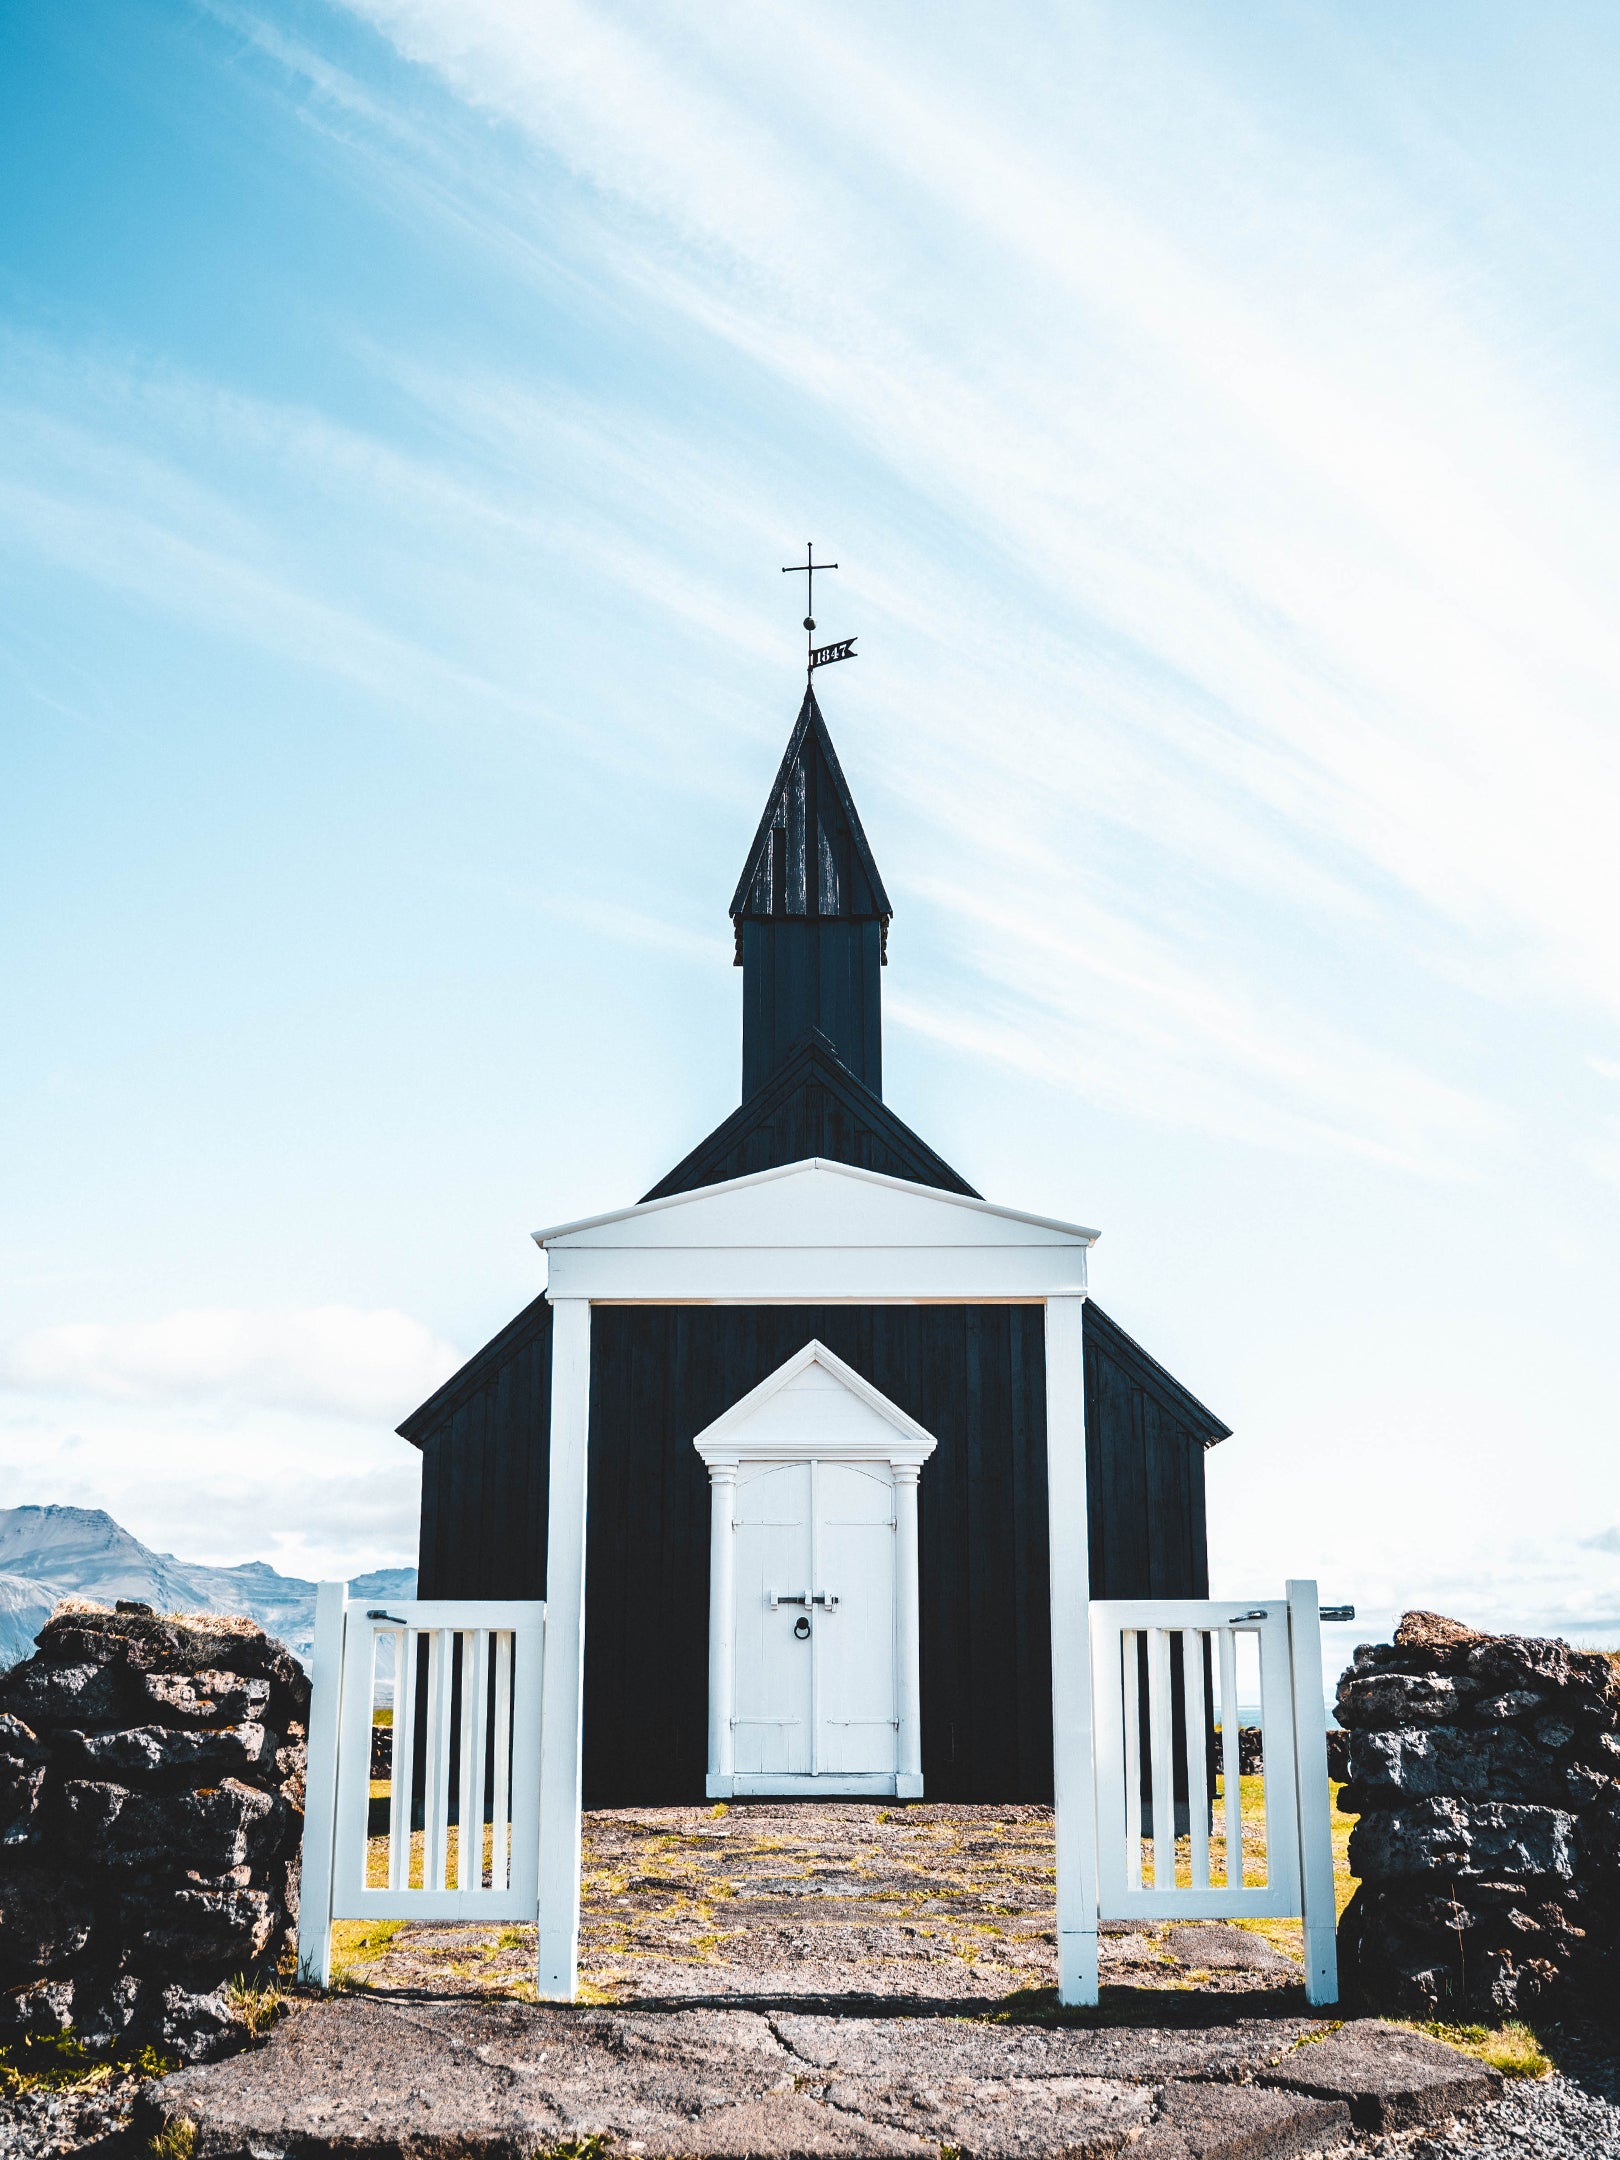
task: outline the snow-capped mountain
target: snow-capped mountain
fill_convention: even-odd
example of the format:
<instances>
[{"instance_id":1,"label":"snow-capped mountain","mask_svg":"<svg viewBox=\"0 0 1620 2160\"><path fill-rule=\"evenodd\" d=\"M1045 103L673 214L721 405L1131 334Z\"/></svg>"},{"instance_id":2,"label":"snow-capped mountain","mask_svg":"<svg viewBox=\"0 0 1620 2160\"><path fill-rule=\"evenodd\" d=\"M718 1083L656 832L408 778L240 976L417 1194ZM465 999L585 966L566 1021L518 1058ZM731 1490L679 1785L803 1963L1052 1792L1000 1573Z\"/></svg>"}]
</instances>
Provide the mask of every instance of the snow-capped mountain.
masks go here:
<instances>
[{"instance_id":1,"label":"snow-capped mountain","mask_svg":"<svg viewBox=\"0 0 1620 2160\"><path fill-rule=\"evenodd\" d=\"M282 1575L262 1561L216 1568L153 1552L104 1512L64 1506L0 1508L0 1668L27 1656L53 1602L72 1593L110 1603L120 1598L142 1600L164 1611L236 1612L257 1621L307 1662L312 1645L315 1583ZM415 1597L416 1575L414 1569L380 1569L351 1579L356 1594L386 1600Z\"/></svg>"}]
</instances>

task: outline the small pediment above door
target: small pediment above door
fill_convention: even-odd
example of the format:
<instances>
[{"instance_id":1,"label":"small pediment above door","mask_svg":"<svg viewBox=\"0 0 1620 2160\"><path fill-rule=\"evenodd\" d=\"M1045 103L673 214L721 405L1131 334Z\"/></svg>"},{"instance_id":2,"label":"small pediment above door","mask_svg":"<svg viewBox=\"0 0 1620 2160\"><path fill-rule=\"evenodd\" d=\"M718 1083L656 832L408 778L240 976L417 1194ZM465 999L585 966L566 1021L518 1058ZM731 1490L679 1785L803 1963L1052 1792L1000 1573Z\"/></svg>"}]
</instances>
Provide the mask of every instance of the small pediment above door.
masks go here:
<instances>
[{"instance_id":1,"label":"small pediment above door","mask_svg":"<svg viewBox=\"0 0 1620 2160\"><path fill-rule=\"evenodd\" d=\"M695 1437L694 1446L708 1466L746 1461L824 1459L885 1461L896 1467L921 1467L938 1444L931 1434L820 1342L814 1339Z\"/></svg>"}]
</instances>

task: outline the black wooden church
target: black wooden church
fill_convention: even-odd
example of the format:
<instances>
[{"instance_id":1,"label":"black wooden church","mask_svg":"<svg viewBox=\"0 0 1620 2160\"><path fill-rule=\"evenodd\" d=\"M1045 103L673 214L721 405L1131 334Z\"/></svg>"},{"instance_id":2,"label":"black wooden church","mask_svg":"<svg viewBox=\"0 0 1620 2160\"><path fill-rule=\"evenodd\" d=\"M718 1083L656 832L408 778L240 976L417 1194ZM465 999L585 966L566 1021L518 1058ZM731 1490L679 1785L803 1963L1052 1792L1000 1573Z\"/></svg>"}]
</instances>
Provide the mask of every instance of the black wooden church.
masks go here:
<instances>
[{"instance_id":1,"label":"black wooden church","mask_svg":"<svg viewBox=\"0 0 1620 2160\"><path fill-rule=\"evenodd\" d=\"M591 1307L585 1521L583 1783L585 1805L684 1803L721 1793L889 1791L957 1802L1050 1801L1053 1789L1052 1619L1042 1303L934 1302L602 1302ZM742 1103L643 1197L661 1203L795 1164L852 1165L885 1203L920 1189L977 1203L973 1188L883 1101L880 995L892 909L812 688L807 691L730 907L743 989ZM422 1453L421 1597L545 1597L553 1305L541 1294L398 1428ZM1204 1452L1229 1430L1087 1297L1083 1309L1084 1452L1091 1596L1207 1597ZM801 1445L790 1433L815 1429L834 1437Z\"/></svg>"}]
</instances>

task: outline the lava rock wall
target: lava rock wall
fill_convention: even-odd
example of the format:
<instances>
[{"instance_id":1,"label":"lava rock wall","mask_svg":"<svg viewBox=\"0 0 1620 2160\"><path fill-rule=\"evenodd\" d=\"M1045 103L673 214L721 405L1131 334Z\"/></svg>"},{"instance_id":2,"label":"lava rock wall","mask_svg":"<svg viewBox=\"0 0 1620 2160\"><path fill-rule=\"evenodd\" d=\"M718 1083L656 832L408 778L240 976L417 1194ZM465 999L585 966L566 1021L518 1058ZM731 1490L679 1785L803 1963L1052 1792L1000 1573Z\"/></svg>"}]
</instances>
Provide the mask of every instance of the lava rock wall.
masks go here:
<instances>
[{"instance_id":1,"label":"lava rock wall","mask_svg":"<svg viewBox=\"0 0 1620 2160\"><path fill-rule=\"evenodd\" d=\"M160 1616L145 1605L67 1600L52 1613L32 1657L0 1676L0 2037L69 2032L95 2048L149 2045L195 2060L231 2046L242 2026L226 1985L273 1969L295 1930L309 1683L291 1654L251 1621L222 1616Z\"/></svg>"},{"instance_id":2,"label":"lava rock wall","mask_svg":"<svg viewBox=\"0 0 1620 2160\"><path fill-rule=\"evenodd\" d=\"M1338 1805L1360 1818L1350 1836L1349 1865L1361 1882L1340 1925L1341 1960L1368 2003L1414 2016L1512 2016L1578 1984L1613 1986L1620 1943L1620 1674L1606 1655L1572 1650L1562 1641L1486 1635L1434 1614L1408 1613L1388 1645L1362 1645L1340 1683L1335 1710L1349 1732L1348 1779Z\"/></svg>"}]
</instances>

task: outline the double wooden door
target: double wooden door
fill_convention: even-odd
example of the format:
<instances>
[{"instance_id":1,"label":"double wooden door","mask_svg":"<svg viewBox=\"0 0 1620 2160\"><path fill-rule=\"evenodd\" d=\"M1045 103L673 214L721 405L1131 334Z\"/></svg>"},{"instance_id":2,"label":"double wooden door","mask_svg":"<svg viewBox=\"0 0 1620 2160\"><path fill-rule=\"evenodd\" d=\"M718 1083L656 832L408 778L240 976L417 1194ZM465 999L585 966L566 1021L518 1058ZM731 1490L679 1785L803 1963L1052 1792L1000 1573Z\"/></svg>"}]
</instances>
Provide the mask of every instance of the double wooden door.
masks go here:
<instances>
[{"instance_id":1,"label":"double wooden door","mask_svg":"<svg viewBox=\"0 0 1620 2160\"><path fill-rule=\"evenodd\" d=\"M895 1482L889 1463L811 1459L741 1465L734 1507L735 1573L733 1742L736 1792L894 1791L897 1760Z\"/></svg>"}]
</instances>

